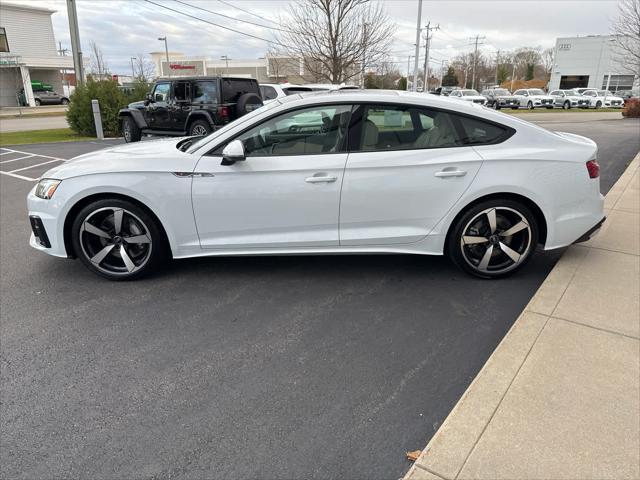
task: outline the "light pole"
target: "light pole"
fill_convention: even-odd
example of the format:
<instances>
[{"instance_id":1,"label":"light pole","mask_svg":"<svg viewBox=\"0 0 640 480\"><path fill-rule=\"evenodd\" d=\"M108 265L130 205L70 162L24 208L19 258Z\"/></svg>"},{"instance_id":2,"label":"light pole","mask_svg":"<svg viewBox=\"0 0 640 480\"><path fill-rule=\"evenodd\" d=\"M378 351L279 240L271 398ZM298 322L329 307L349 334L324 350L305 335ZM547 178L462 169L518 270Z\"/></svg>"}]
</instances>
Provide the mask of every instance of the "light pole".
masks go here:
<instances>
[{"instance_id":1,"label":"light pole","mask_svg":"<svg viewBox=\"0 0 640 480\"><path fill-rule=\"evenodd\" d=\"M132 81L136 80L135 79L135 75L134 62L135 59L136 61L137 57L130 57L131 62L132 74Z\"/></svg>"},{"instance_id":2,"label":"light pole","mask_svg":"<svg viewBox=\"0 0 640 480\"><path fill-rule=\"evenodd\" d=\"M230 60L228 56L227 55L223 55L222 57L221 55L221 60L224 60L225 62L226 67L225 70L225 75L228 75L228 61Z\"/></svg>"},{"instance_id":3,"label":"light pole","mask_svg":"<svg viewBox=\"0 0 640 480\"><path fill-rule=\"evenodd\" d=\"M165 54L167 65L168 67L169 61L168 46L167 41L167 37L165 36L163 37L158 37L159 42L160 41L164 41L165 47ZM171 74L170 68L169 67L169 77Z\"/></svg>"}]
</instances>

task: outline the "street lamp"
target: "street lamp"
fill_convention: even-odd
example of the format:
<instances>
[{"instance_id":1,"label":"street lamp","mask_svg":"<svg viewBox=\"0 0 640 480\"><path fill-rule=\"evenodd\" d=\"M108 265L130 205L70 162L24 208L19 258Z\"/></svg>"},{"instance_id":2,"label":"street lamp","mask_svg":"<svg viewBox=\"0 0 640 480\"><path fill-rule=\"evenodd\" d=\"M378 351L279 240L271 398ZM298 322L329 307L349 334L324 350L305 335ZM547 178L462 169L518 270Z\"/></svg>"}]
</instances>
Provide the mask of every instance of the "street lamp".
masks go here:
<instances>
[{"instance_id":1,"label":"street lamp","mask_svg":"<svg viewBox=\"0 0 640 480\"><path fill-rule=\"evenodd\" d=\"M169 58L167 41L167 37L165 36L163 37L158 37L159 42L160 41L164 41L165 47L165 53L167 65L169 62ZM169 70L169 76L171 73L169 68Z\"/></svg>"},{"instance_id":2,"label":"street lamp","mask_svg":"<svg viewBox=\"0 0 640 480\"><path fill-rule=\"evenodd\" d=\"M131 62L132 74L132 81L136 80L135 79L135 73L134 64L134 60L137 60L137 57L130 57Z\"/></svg>"}]
</instances>

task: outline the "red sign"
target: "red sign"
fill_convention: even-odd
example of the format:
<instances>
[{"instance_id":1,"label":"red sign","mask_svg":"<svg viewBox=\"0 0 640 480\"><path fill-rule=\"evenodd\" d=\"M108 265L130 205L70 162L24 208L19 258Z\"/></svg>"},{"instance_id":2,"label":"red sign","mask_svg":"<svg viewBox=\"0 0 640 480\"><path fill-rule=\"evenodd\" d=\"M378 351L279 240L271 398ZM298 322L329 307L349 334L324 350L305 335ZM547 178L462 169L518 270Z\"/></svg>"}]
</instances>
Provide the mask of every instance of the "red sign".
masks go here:
<instances>
[{"instance_id":1,"label":"red sign","mask_svg":"<svg viewBox=\"0 0 640 480\"><path fill-rule=\"evenodd\" d=\"M194 70L197 68L193 65L192 65L172 64L170 64L169 67L173 70Z\"/></svg>"}]
</instances>

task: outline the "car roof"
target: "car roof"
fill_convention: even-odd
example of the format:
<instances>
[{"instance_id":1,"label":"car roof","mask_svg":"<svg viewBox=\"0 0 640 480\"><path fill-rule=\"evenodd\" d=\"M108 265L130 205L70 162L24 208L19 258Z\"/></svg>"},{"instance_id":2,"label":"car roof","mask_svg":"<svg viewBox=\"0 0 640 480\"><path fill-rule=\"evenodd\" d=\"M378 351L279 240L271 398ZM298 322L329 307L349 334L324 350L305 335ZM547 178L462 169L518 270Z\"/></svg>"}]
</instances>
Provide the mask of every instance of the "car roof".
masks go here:
<instances>
[{"instance_id":1,"label":"car roof","mask_svg":"<svg viewBox=\"0 0 640 480\"><path fill-rule=\"evenodd\" d=\"M207 81L220 79L225 80L247 80L256 81L256 79L251 78L247 77L231 76L224 76L222 75L218 76L215 75L211 76L192 76L170 77L160 77L156 78L156 81L189 81L202 80Z\"/></svg>"}]
</instances>

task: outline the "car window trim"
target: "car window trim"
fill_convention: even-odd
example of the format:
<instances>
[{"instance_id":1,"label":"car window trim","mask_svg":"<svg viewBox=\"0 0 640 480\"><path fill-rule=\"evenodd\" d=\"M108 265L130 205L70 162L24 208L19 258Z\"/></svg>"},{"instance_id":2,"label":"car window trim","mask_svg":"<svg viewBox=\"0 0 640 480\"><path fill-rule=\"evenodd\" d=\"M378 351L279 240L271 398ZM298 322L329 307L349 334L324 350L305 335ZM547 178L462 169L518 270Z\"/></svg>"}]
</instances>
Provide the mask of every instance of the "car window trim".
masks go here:
<instances>
[{"instance_id":1,"label":"car window trim","mask_svg":"<svg viewBox=\"0 0 640 480\"><path fill-rule=\"evenodd\" d=\"M395 106L407 109L413 108L419 110L428 110L442 112L452 115L452 121L459 136L464 137L464 128L456 117L464 117L483 122L503 129L504 133L495 140L490 142L438 147L408 148L393 148L363 152L359 148L362 131L362 121L356 126L360 131L351 132L355 116L359 110L352 110L352 116L347 137L350 139L348 153L360 153L383 152L404 151L427 150L458 148L465 148L478 146L495 145L502 143L512 137L516 131L513 127L480 117L460 112L438 107L420 105L389 102L381 102L358 102L354 107L361 106L360 119L364 119L364 112L367 106Z\"/></svg>"},{"instance_id":2,"label":"car window trim","mask_svg":"<svg viewBox=\"0 0 640 480\"><path fill-rule=\"evenodd\" d=\"M321 103L310 105L306 105L294 107L284 111L280 111L265 118L258 123L254 123L223 142L217 145L202 155L221 158L221 153L225 146L248 131L265 123L276 117L300 110L305 110L316 107L318 108L345 105L351 105L350 118L347 129L347 132L338 149L334 152L321 152L310 154L297 154L299 153L272 155L275 156L289 156L328 155L343 154L348 152L347 147L349 141L351 125L354 109L354 102L346 101L339 102ZM267 158L266 155L261 158Z\"/></svg>"}]
</instances>

